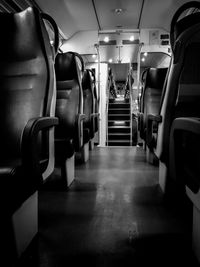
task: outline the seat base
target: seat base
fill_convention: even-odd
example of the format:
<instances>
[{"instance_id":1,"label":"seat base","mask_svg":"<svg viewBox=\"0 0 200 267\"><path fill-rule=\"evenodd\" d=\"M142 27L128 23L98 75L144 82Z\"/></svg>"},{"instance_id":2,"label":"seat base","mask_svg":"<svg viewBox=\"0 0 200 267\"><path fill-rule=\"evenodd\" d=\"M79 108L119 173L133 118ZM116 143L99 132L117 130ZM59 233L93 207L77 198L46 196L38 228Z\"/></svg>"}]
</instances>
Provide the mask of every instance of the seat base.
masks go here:
<instances>
[{"instance_id":1,"label":"seat base","mask_svg":"<svg viewBox=\"0 0 200 267\"><path fill-rule=\"evenodd\" d=\"M194 204L193 207L193 221L192 244L194 252L199 263L200 263L200 226L199 228L200 222L200 211Z\"/></svg>"},{"instance_id":2,"label":"seat base","mask_svg":"<svg viewBox=\"0 0 200 267\"><path fill-rule=\"evenodd\" d=\"M17 257L18 257L18 259L28 246L38 231L38 192L36 192L28 198L13 215L12 218L12 224L15 242Z\"/></svg>"},{"instance_id":3,"label":"seat base","mask_svg":"<svg viewBox=\"0 0 200 267\"><path fill-rule=\"evenodd\" d=\"M186 193L191 202L192 202L193 206L193 224L192 241L193 249L198 261L200 262L200 225L200 191L196 194L194 194L186 185Z\"/></svg>"}]
</instances>

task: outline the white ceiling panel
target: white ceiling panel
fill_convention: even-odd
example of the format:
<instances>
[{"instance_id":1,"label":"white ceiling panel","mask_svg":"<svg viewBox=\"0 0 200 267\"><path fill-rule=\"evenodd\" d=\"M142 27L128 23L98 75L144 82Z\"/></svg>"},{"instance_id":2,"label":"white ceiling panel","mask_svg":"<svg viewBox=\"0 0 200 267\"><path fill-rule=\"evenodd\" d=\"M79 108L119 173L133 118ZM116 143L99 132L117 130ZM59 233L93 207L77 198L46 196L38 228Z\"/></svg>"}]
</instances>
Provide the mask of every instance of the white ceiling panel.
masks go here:
<instances>
[{"instance_id":1,"label":"white ceiling panel","mask_svg":"<svg viewBox=\"0 0 200 267\"><path fill-rule=\"evenodd\" d=\"M169 31L171 20L174 13L182 4L189 0L143 0L119 0L45 0L35 0L42 10L50 14L56 21L62 31L68 39L78 31L99 30L98 19L101 30L115 29L119 28L126 29L130 29L145 28L161 28ZM116 13L115 9L122 10L122 12ZM139 19L141 13L141 20ZM96 18L95 9L97 14Z\"/></svg>"},{"instance_id":2,"label":"white ceiling panel","mask_svg":"<svg viewBox=\"0 0 200 267\"><path fill-rule=\"evenodd\" d=\"M91 0L53 0L55 1L47 0L36 0L37 3L43 11L51 15L55 20L62 32L65 34L66 38L69 38L77 32L81 31L92 30L98 30L98 25L95 14L93 6Z\"/></svg>"},{"instance_id":3,"label":"white ceiling panel","mask_svg":"<svg viewBox=\"0 0 200 267\"><path fill-rule=\"evenodd\" d=\"M95 0L94 2L96 7L97 13L99 19L100 25L102 30L110 29L114 29L118 28L119 25L122 29L129 28L136 29L138 24L142 2L141 0L109 0ZM118 13L115 12L116 9L120 10L121 9L122 11Z\"/></svg>"},{"instance_id":4,"label":"white ceiling panel","mask_svg":"<svg viewBox=\"0 0 200 267\"><path fill-rule=\"evenodd\" d=\"M145 0L142 14L141 19L140 28L161 28L168 31L170 30L170 24L173 16L177 9L186 2L188 2L188 0Z\"/></svg>"}]
</instances>

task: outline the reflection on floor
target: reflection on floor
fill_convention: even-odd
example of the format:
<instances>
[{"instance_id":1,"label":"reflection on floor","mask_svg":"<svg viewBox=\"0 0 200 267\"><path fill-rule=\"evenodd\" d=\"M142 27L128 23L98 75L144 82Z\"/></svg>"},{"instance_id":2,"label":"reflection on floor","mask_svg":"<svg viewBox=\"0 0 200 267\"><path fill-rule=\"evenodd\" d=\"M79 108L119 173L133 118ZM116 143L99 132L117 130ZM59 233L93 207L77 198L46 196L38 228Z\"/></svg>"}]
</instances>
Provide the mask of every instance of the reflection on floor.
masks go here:
<instances>
[{"instance_id":1,"label":"reflection on floor","mask_svg":"<svg viewBox=\"0 0 200 267\"><path fill-rule=\"evenodd\" d=\"M188 266L198 266L192 254L190 232L190 213L186 216L175 207L165 205L158 184L158 168L146 163L143 149L135 147L114 147L110 148L96 148L91 153L89 161L85 164L76 166L76 179L68 191L63 187L61 181L54 181L54 186L57 182L56 191L50 186L39 193L39 226L38 245L39 251L37 256L32 256L32 261L27 266L51 267L82 266L124 267L133 266L180 266L184 264Z\"/></svg>"}]
</instances>

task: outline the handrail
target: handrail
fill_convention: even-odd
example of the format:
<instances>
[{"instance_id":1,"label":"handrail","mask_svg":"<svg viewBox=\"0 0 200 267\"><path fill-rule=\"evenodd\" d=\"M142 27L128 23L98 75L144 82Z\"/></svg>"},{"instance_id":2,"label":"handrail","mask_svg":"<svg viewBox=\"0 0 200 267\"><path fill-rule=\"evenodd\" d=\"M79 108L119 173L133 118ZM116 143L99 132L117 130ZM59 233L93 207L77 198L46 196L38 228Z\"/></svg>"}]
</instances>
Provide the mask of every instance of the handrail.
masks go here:
<instances>
[{"instance_id":1,"label":"handrail","mask_svg":"<svg viewBox=\"0 0 200 267\"><path fill-rule=\"evenodd\" d=\"M106 146L108 146L108 125L109 127L108 122L108 112L109 102L109 98L106 98L106 112L107 116L105 117L107 117L107 121L106 126L107 124L106 135Z\"/></svg>"},{"instance_id":2,"label":"handrail","mask_svg":"<svg viewBox=\"0 0 200 267\"><path fill-rule=\"evenodd\" d=\"M130 111L130 132L131 130L130 139L130 145L132 146L133 135L133 131L132 126L133 128L132 115L132 105L133 107L132 102L132 86L131 81L132 73L132 69L130 66L129 75L129 81L128 79L129 85L129 95Z\"/></svg>"},{"instance_id":3,"label":"handrail","mask_svg":"<svg viewBox=\"0 0 200 267\"><path fill-rule=\"evenodd\" d=\"M109 127L108 122L108 113L109 103L110 93L110 89L111 81L109 75L109 70L108 72L108 77L106 91L106 120L107 118L106 125L106 146L108 146L108 125Z\"/></svg>"}]
</instances>

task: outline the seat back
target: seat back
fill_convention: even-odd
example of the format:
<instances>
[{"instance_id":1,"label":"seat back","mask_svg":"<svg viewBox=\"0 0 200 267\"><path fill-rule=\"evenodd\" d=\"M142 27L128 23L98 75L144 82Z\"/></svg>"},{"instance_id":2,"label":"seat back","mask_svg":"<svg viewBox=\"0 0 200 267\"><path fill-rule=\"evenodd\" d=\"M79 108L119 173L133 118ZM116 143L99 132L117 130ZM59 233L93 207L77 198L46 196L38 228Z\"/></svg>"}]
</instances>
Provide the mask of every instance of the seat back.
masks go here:
<instances>
[{"instance_id":1,"label":"seat back","mask_svg":"<svg viewBox=\"0 0 200 267\"><path fill-rule=\"evenodd\" d=\"M58 29L54 21L48 15L40 13L36 8L30 7L19 13L4 13L0 12L0 29L2 39L0 43L0 48L2 52L0 55L0 118L1 122L0 141L0 175L2 192L1 193L1 210L2 214L1 227L4 231L1 241L4 245L2 255L5 260L7 266L15 266L17 259L27 247L37 232L37 227L38 203L37 192L43 182L43 180L51 174L54 168L54 136L53 127L57 121L54 117L55 113L55 99L56 95L54 65L54 59L58 46ZM49 37L43 19L50 21L55 32L55 45L52 50Z\"/></svg>"},{"instance_id":2,"label":"seat back","mask_svg":"<svg viewBox=\"0 0 200 267\"><path fill-rule=\"evenodd\" d=\"M22 12L13 14L3 13L0 14L1 31L2 39L0 46L2 52L0 56L0 86L0 106L1 110L0 115L1 124L0 139L1 152L0 153L0 163L2 167L13 167L22 164L22 146L21 142L25 127L31 119L41 117L55 115L55 93L54 60L54 54L51 47L49 37L42 19L42 16L36 8L31 7ZM54 165L53 146L53 142L49 140L53 137L53 130L49 133L39 137L37 141L41 149L43 155L41 159L46 161L42 169L44 177L48 176L53 170ZM56 32L56 40L58 37L58 32ZM57 50L58 41L56 41L56 48ZM43 15L47 19L48 15Z\"/></svg>"},{"instance_id":3,"label":"seat back","mask_svg":"<svg viewBox=\"0 0 200 267\"><path fill-rule=\"evenodd\" d=\"M86 69L84 72L82 80L83 96L83 112L85 115L84 123L83 124L85 129L89 130L89 134L87 139L91 139L94 137L93 120L92 116L94 112L94 98L93 91L92 78L90 72L90 70ZM84 140L87 142L90 140Z\"/></svg>"},{"instance_id":4,"label":"seat back","mask_svg":"<svg viewBox=\"0 0 200 267\"><path fill-rule=\"evenodd\" d=\"M84 65L81 59L78 54L71 52L67 52L65 53L59 53L56 57L55 64L55 68L57 84L57 90L56 111L56 115L59 119L59 125L56 129L55 133L56 139L69 139L73 140L73 145L77 151L79 146L78 133L78 116L83 113L83 94L81 81L82 77L82 73L84 69ZM79 57L82 65L80 69L76 59L76 58Z\"/></svg>"},{"instance_id":5,"label":"seat back","mask_svg":"<svg viewBox=\"0 0 200 267\"><path fill-rule=\"evenodd\" d=\"M141 79L141 85L142 85L140 98L139 101L139 112L143 112L145 110L143 109L144 103L144 90L146 79L147 73L149 68L147 68L142 72Z\"/></svg>"},{"instance_id":6,"label":"seat back","mask_svg":"<svg viewBox=\"0 0 200 267\"><path fill-rule=\"evenodd\" d=\"M93 101L94 101L93 108L93 113L95 113L94 124L94 128L95 134L98 130L99 126L99 107L98 98L96 85L96 81L95 72L93 70L89 69L89 70L91 74L92 81L92 85Z\"/></svg>"},{"instance_id":7,"label":"seat back","mask_svg":"<svg viewBox=\"0 0 200 267\"><path fill-rule=\"evenodd\" d=\"M143 110L143 114L141 126L140 131L140 135L142 139L146 139L145 132L146 134L147 118L148 114L156 115L159 113L160 103L161 96L165 79L167 71L167 68L149 68L146 72L146 76L143 91L142 103L141 108Z\"/></svg>"},{"instance_id":8,"label":"seat back","mask_svg":"<svg viewBox=\"0 0 200 267\"><path fill-rule=\"evenodd\" d=\"M177 117L190 116L199 116L200 114L199 106L200 102L200 25L200 14L199 12L186 16L177 22L178 17L180 16L182 12L191 7L196 7L200 8L200 3L192 1L187 3L180 8L175 14L171 24L171 33L172 59L170 67L166 86L160 109L160 114L162 118L162 122L159 124L157 141L155 153L161 161L168 162L169 150L169 138L172 121Z\"/></svg>"}]
</instances>

